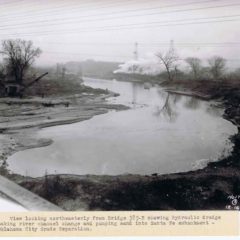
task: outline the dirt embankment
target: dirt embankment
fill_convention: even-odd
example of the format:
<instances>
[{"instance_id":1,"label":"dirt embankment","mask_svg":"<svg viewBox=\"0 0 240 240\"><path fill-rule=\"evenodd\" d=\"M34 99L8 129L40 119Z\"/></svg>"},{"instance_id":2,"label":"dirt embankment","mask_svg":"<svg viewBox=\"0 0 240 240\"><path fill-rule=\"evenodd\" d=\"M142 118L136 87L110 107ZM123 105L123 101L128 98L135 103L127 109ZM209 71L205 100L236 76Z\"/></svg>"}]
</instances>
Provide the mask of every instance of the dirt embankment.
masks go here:
<instances>
[{"instance_id":1,"label":"dirt embankment","mask_svg":"<svg viewBox=\"0 0 240 240\"><path fill-rule=\"evenodd\" d=\"M56 175L46 176L42 178L14 178L19 184L67 210L176 210L227 209L225 208L233 209L239 207L239 203L231 204L231 198L240 196L240 135L239 132L231 139L235 145L231 156L214 163L209 163L207 167L201 170L175 174L143 176L137 175L105 176L94 176ZM240 110L239 106L240 98L240 90L239 83L197 82L184 82L182 81L163 85L170 91L192 92L192 94L202 98L219 100L223 105L225 109L224 117L237 125L239 130L240 122Z\"/></svg>"},{"instance_id":2,"label":"dirt embankment","mask_svg":"<svg viewBox=\"0 0 240 240\"><path fill-rule=\"evenodd\" d=\"M46 146L52 143L52 139L39 139L37 133L40 128L73 123L89 119L96 115L105 113L111 110L122 110L128 108L122 105L112 104L107 103L106 99L110 97L116 97L116 94L105 90L95 89L81 85L76 94L70 94L68 92L61 96L51 95L43 98L41 97L11 98L0 98L0 174L7 176L11 176L7 168L7 158L14 153L25 149Z\"/></svg>"}]
</instances>

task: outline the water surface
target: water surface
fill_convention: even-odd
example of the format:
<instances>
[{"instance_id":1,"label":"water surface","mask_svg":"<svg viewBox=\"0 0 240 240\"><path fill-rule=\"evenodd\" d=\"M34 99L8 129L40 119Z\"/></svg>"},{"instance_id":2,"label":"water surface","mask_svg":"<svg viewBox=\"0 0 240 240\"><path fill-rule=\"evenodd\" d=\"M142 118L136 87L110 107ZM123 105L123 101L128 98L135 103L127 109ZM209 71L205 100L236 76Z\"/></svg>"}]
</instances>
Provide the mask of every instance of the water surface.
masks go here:
<instances>
[{"instance_id":1,"label":"water surface","mask_svg":"<svg viewBox=\"0 0 240 240\"><path fill-rule=\"evenodd\" d=\"M119 103L127 105L132 109L117 112L112 111L105 114L96 116L89 120L73 124L46 128L39 131L39 137L54 139L53 145L42 148L31 149L16 153L8 159L9 167L12 171L23 175L38 176L44 175L46 171L50 173L55 173L115 175L128 173L135 174L171 173L175 172L186 171L203 167L207 162L216 160L222 155L229 154L232 146L228 138L238 131L232 123L221 118L222 110L218 108L211 106L209 102L199 100L195 98L167 93L159 87L155 86L147 87L139 83L134 83L93 79L85 79L85 84L97 88L108 89L120 93L119 97L108 99L112 103Z\"/></svg>"}]
</instances>

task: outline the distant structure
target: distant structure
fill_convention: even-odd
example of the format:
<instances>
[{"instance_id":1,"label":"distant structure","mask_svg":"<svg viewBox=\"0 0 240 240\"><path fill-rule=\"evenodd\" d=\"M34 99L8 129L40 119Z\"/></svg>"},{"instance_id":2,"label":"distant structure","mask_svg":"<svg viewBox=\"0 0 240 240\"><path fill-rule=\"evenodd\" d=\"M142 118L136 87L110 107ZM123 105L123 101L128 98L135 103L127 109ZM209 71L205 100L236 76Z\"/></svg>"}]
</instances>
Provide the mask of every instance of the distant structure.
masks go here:
<instances>
[{"instance_id":1,"label":"distant structure","mask_svg":"<svg viewBox=\"0 0 240 240\"><path fill-rule=\"evenodd\" d=\"M134 60L138 60L139 55L138 52L138 43L137 41L134 45L134 53L133 51L134 56Z\"/></svg>"},{"instance_id":2,"label":"distant structure","mask_svg":"<svg viewBox=\"0 0 240 240\"><path fill-rule=\"evenodd\" d=\"M56 68L56 72L57 78L62 78L60 79L65 80L65 78L66 70L67 70L64 64L58 63L57 62Z\"/></svg>"},{"instance_id":3,"label":"distant structure","mask_svg":"<svg viewBox=\"0 0 240 240\"><path fill-rule=\"evenodd\" d=\"M56 65L56 74L58 78L60 75L61 70L61 66L58 62Z\"/></svg>"},{"instance_id":4,"label":"distant structure","mask_svg":"<svg viewBox=\"0 0 240 240\"><path fill-rule=\"evenodd\" d=\"M48 74L47 72L46 72L30 82L30 83L25 84L16 82L15 78L11 76L9 76L5 79L0 81L0 84L4 90L4 91L3 95L9 97L21 97L26 89L33 85L37 82L42 78Z\"/></svg>"},{"instance_id":5,"label":"distant structure","mask_svg":"<svg viewBox=\"0 0 240 240\"><path fill-rule=\"evenodd\" d=\"M61 74L62 80L65 80L66 69L65 65L64 67L63 65Z\"/></svg>"},{"instance_id":6,"label":"distant structure","mask_svg":"<svg viewBox=\"0 0 240 240\"><path fill-rule=\"evenodd\" d=\"M21 91L25 88L24 87L22 84L14 82L15 81L10 81L6 82L4 86L5 90L5 95L10 97L14 97L20 95Z\"/></svg>"}]
</instances>

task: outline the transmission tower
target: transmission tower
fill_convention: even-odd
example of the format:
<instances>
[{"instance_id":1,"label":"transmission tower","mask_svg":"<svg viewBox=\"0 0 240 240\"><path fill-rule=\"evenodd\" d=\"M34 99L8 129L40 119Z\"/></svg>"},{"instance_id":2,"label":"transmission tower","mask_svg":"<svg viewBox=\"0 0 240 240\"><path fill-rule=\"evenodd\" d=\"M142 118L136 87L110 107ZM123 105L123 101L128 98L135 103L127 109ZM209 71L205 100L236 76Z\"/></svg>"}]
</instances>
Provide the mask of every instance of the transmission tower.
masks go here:
<instances>
[{"instance_id":1,"label":"transmission tower","mask_svg":"<svg viewBox=\"0 0 240 240\"><path fill-rule=\"evenodd\" d=\"M138 43L137 41L134 45L134 50L133 55L134 53L134 59L137 60L138 60Z\"/></svg>"}]
</instances>

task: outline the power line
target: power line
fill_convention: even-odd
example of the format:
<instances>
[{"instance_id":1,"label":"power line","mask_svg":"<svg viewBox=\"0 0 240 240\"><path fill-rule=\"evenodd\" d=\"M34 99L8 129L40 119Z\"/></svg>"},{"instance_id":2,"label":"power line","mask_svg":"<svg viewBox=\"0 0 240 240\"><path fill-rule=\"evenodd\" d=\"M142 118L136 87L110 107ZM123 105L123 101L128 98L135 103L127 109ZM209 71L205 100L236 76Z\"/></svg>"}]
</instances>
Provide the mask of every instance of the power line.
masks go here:
<instances>
[{"instance_id":1,"label":"power line","mask_svg":"<svg viewBox=\"0 0 240 240\"><path fill-rule=\"evenodd\" d=\"M215 45L219 46L224 45L240 45L240 42L175 42L175 45L181 45L198 46ZM128 45L132 47L133 42L124 43L122 42L83 42L77 41L79 42L70 42L67 44L76 45L103 45L107 46L112 45ZM139 45L154 45L159 46L164 45L162 46L169 45L169 42L138 42ZM36 42L40 42L48 44L62 44L66 45L66 42L57 42L37 41L36 39Z\"/></svg>"},{"instance_id":2,"label":"power line","mask_svg":"<svg viewBox=\"0 0 240 240\"><path fill-rule=\"evenodd\" d=\"M75 10L79 10L84 9L88 11L93 11L106 8L120 6L124 5L124 6L133 4L135 1L139 2L138 3L145 0L123 0L126 2L120 1L119 1L113 0L115 1L111 1L106 5L105 3L104 5L100 4L99 7L95 7L96 5L96 3L92 4L88 5L90 4L81 5L80 7L77 3L77 6L73 5L72 4L70 8L65 8L71 5L67 4L65 4L61 6L55 7L53 8L55 9L45 9L45 11L43 12L40 10L41 12L38 14L28 14L22 15L23 14L16 15L15 13L14 17L26 17L30 16L31 17L42 16L46 17L47 16L53 16L55 12L56 13L60 12L60 16L62 16L62 11ZM8 17L3 20L12 20L12 17L9 17L9 14L7 14L0 16L0 20L1 19L5 16L7 16ZM43 13L45 12L48 13L49 11L49 14L43 14ZM89 9L89 7L91 7L94 6L94 8ZM39 9L36 9L37 12L39 12ZM75 12L73 11L69 12L71 13ZM156 1L154 0L148 0L151 1ZM63 1L67 2L64 0L63 0ZM219 1L218 0L214 0L217 1Z\"/></svg>"},{"instance_id":3,"label":"power line","mask_svg":"<svg viewBox=\"0 0 240 240\"><path fill-rule=\"evenodd\" d=\"M172 24L164 24L160 25L148 26L135 27L134 30L137 29L142 29L152 27L156 28L161 27L179 26L192 25L204 24L211 23L216 23L231 22L240 21L240 19L233 19L229 20L221 20L213 21L197 22L180 23ZM110 29L111 28L107 29L93 30L94 33L96 31L117 30L133 30L133 28L114 28ZM93 31L84 31L82 32L92 32Z\"/></svg>"},{"instance_id":4,"label":"power line","mask_svg":"<svg viewBox=\"0 0 240 240\"><path fill-rule=\"evenodd\" d=\"M82 20L81 19L82 18L96 17L104 14L99 14L84 16L80 16L80 19L78 18L77 19L69 18L54 19L48 20L40 20L42 21L37 20L23 23L3 25L2 27L21 26L21 27L27 25L43 23L47 23L48 25L51 23L51 25L57 25L67 23L77 23L78 19L81 23L85 22L89 23L90 22L95 22L97 21L117 19L122 18L120 19L126 18L139 17L156 15L172 13L179 12L184 12L202 10L207 9L220 8L234 6L239 6L240 4L240 3L236 3L238 4L228 4L217 6L213 6L194 8L186 9L182 9L167 11L159 12L155 13L135 14L127 16L116 16L92 19L88 19ZM109 15L121 13L127 11L123 11L119 12L120 11L111 13L106 14L106 12L104 15ZM139 11L138 9L134 9L136 10L129 10L129 12L135 12ZM145 9L141 9L140 11L149 11L149 9L143 8ZM53 21L60 21L60 23L52 23L50 22ZM151 8L151 10L154 10L158 8L156 8ZM220 0L210 0L213 1L222 1ZM69 21L65 21L65 22L62 20L71 20ZM182 6L184 4L182 4L178 6ZM204 2L208 2L210 1L206 1ZM159 8L163 8L165 7L161 7ZM171 5L167 6L170 7L170 6Z\"/></svg>"},{"instance_id":5,"label":"power line","mask_svg":"<svg viewBox=\"0 0 240 240\"><path fill-rule=\"evenodd\" d=\"M226 44L222 43L223 44L218 43L214 44L194 43L196 44L190 43L175 43L175 46L178 48L228 48L230 47L239 48L240 43L230 43ZM52 42L48 42L44 41L43 44L62 45L66 45L68 44L72 46L72 45L83 46L81 45L96 46L102 46L110 48L113 48L113 46L127 46L130 48L132 47L132 43L87 43L77 42L79 43L71 43L73 42L68 43ZM138 47L143 48L151 49L155 49L158 47L165 46L169 46L169 43L138 43ZM133 51L136 52L136 51L137 50Z\"/></svg>"},{"instance_id":6,"label":"power line","mask_svg":"<svg viewBox=\"0 0 240 240\"><path fill-rule=\"evenodd\" d=\"M123 27L129 27L130 25L130 24L127 25L109 26L105 26L105 28L99 28L95 30L91 30L90 28L87 32L92 31L101 31L112 30L116 30L129 29ZM151 27L171 26L182 25L193 24L197 24L210 23L210 22L193 22L191 23L173 24L169 25L169 24L164 25L150 26ZM165 21L166 23L180 21L188 21L204 19L204 20L208 18L196 18L194 19L185 19L173 21ZM236 5L236 4L231 4L229 5L214 6L208 7L204 7L204 8L205 9L212 8L216 8L229 6ZM208 19L232 17L237 17L240 15L233 15L231 16L220 16L209 18ZM31 35L36 33L37 34L45 34L50 33L49 31L43 31L45 32L26 33L21 33L24 34ZM239 20L237 19L231 19L233 20L210 21L212 22L211 23L218 22L237 21ZM199 7L194 9L191 9L177 10L171 12L180 11L186 11L199 10ZM140 28L144 28L144 26L139 27L141 26L138 25L143 25L143 23L140 23L136 24L131 24L132 27L133 26L139 26L138 29ZM151 23L144 23L144 25L150 24L163 23L165 22L153 22ZM80 31L83 29L69 29L71 30L67 32L70 33L74 30ZM53 31L50 32L56 34L61 33L62 33L62 31L58 32L51 32ZM10 35L16 35L14 34L7 34ZM238 5L240 5L240 4L237 4ZM203 8L200 8L201 9L203 9ZM149 14L144 14L147 15ZM140 15L143 16L145 15ZM132 16L127 16L130 17Z\"/></svg>"},{"instance_id":7,"label":"power line","mask_svg":"<svg viewBox=\"0 0 240 240\"><path fill-rule=\"evenodd\" d=\"M20 1L17 1L11 2L4 4L0 4L0 8L3 7L4 7L4 11L12 10L16 10L18 13L19 11L21 8L22 7L26 7L24 8L31 6L29 7L38 5L35 3L37 2L33 3L32 1L29 5L29 3L27 4L21 4L25 2L24 0ZM9 14L10 13L4 15L3 13L3 16L8 16ZM30 8L29 10L31 10Z\"/></svg>"},{"instance_id":8,"label":"power line","mask_svg":"<svg viewBox=\"0 0 240 240\"><path fill-rule=\"evenodd\" d=\"M68 0L66 4L66 0L57 0L56 2L52 1L49 3L55 3L59 4L59 2L63 2L64 4L56 6L54 6L54 9L66 9L66 7L70 6L74 7L79 6L79 2L78 2L74 4L69 4L70 1ZM37 3L32 1L30 4L25 4L21 6L24 7L34 6L38 8L38 9L27 9L29 10L34 11L39 11L39 6L39 2ZM96 3L98 2L92 2L92 4L82 4L81 2L81 8L85 8L90 6L96 6ZM17 11L19 11L19 6L16 6L15 2L12 7L11 4L12 3L8 3L11 10L15 8L12 8L15 6ZM131 1L136 1L134 0L125 0L126 2ZM116 2L111 0L108 2L112 3ZM50 9L46 9L44 10L53 11ZM8 16L8 14L6 14L2 16ZM108 1L104 0L106 4ZM19 1L14 1L17 3L19 3ZM6 7L5 10L7 10ZM74 0L73 1L73 3L74 3ZM100 6L102 5L101 3ZM24 2L23 0L22 2ZM0 6L1 8L1 4Z\"/></svg>"},{"instance_id":9,"label":"power line","mask_svg":"<svg viewBox=\"0 0 240 240\"><path fill-rule=\"evenodd\" d=\"M112 14L116 14L130 12L142 10L146 10L147 9L152 10L173 7L183 6L197 4L208 3L212 2L225 1L223 0L208 0L206 1L201 1L193 2L178 4L165 5L157 7L152 8L154 7L140 9L130 10L116 11L109 13L107 13L107 15ZM53 17L56 7L54 10L46 9L50 11L50 15L43 15L43 13L40 14L40 16L45 16L43 17L49 16ZM119 6L120 5L115 3L120 3L122 3L120 4L126 6L126 1L129 1L129 0L125 0L125 1L124 5L122 1L118 2L114 1L114 7L117 6ZM109 6L104 5L101 7L99 7L91 9L89 10L97 10L105 8L108 8ZM61 13L60 19L53 19L56 20L62 20L62 10L67 11L65 10L70 10L65 8L60 8L60 15ZM74 7L69 9L76 10L82 9L81 5L80 8ZM87 17L96 16L96 13L95 15L81 16L83 17ZM97 14L97 16L106 15L106 13L101 13L103 14ZM15 20L10 17L8 17L6 20ZM36 16L36 14L32 15L29 16L37 17ZM5 16L9 16L9 14L8 14ZM17 15L16 15L13 17L17 17ZM135 0L131 0L130 1L134 1ZM0 18L2 19L1 15ZM139 3L140 0L138 0ZM132 4L132 2L129 3ZM70 12L73 13L73 11Z\"/></svg>"},{"instance_id":10,"label":"power line","mask_svg":"<svg viewBox=\"0 0 240 240\"><path fill-rule=\"evenodd\" d=\"M17 1L13 1L9 2L10 1L2 3L1 2L1 6L6 6L10 5L11 6L13 4L21 2L19 1L24 2L24 0L15 0Z\"/></svg>"},{"instance_id":11,"label":"power line","mask_svg":"<svg viewBox=\"0 0 240 240\"><path fill-rule=\"evenodd\" d=\"M240 21L240 19L232 19L230 20L218 20L214 21L196 22L181 23L171 24L167 24L147 26L139 26L132 28L127 27L117 28L96 29L94 30L86 30L84 31L80 29L76 29L73 31L60 31L56 32L51 31L45 32L37 32L17 34L1 34L1 36L20 36L18 35L25 36L34 36L58 34L68 34L66 33L75 34L80 34L88 32L97 32L106 31L125 30L134 30L148 28L152 28L150 27L156 28L160 27L177 26L194 25L199 24L216 23L231 22ZM75 32L77 31L82 31L80 32Z\"/></svg>"},{"instance_id":12,"label":"power line","mask_svg":"<svg viewBox=\"0 0 240 240\"><path fill-rule=\"evenodd\" d=\"M201 18L192 18L172 20L162 21L157 21L146 23L138 23L128 24L118 25L102 26L99 28L93 28L96 29L101 29L110 28L125 27L134 26L149 25L163 23L168 23L181 22L201 20L217 19L222 18L227 18L240 17L240 13L239 15L227 15L211 17L205 18L207 17ZM89 29L89 27L85 28L78 28L75 30L80 30ZM33 26L34 28L37 26ZM2 29L0 26L0 30ZM50 24L49 24L50 26L52 25ZM75 29L70 29L73 30Z\"/></svg>"}]
</instances>

